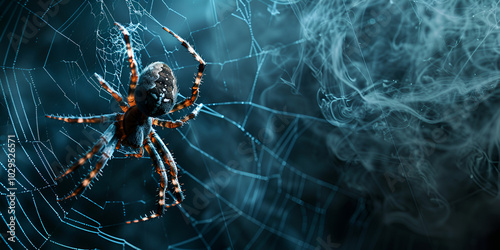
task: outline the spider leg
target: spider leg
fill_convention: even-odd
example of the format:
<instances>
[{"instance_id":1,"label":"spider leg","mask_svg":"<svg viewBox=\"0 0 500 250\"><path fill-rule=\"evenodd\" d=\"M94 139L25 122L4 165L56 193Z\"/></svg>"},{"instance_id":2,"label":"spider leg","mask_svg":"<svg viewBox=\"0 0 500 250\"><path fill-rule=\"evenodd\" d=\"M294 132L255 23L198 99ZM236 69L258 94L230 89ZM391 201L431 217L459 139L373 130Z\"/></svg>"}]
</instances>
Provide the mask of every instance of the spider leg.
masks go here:
<instances>
[{"instance_id":1,"label":"spider leg","mask_svg":"<svg viewBox=\"0 0 500 250\"><path fill-rule=\"evenodd\" d=\"M94 74L104 89L106 89L114 98L119 104L122 110L125 112L128 110L129 106L123 99L122 95L118 92L113 89L99 74L96 73Z\"/></svg>"},{"instance_id":2,"label":"spider leg","mask_svg":"<svg viewBox=\"0 0 500 250\"><path fill-rule=\"evenodd\" d=\"M199 95L199 91L198 90L201 83L201 81L206 63L205 62L198 54L189 43L175 33L169 29L165 27L163 27L163 29L172 35L181 42L184 47L188 49L189 53L191 53L199 63L197 76L196 77L192 88L192 92L191 97L187 98L183 101L175 105L170 112L171 113L192 105L195 102Z\"/></svg>"},{"instance_id":3,"label":"spider leg","mask_svg":"<svg viewBox=\"0 0 500 250\"><path fill-rule=\"evenodd\" d=\"M99 159L94 169L89 173L88 177L84 179L80 185L69 195L57 200L58 201L62 201L78 195L82 193L85 189L92 181L96 175L100 172L114 152L118 140L117 138L113 136L113 137L109 143L105 146Z\"/></svg>"},{"instance_id":4,"label":"spider leg","mask_svg":"<svg viewBox=\"0 0 500 250\"><path fill-rule=\"evenodd\" d=\"M170 171L171 181L174 186L174 191L175 191L174 195L176 199L176 201L172 206L176 205L183 201L184 200L184 196L182 191L181 186L178 180L178 171L177 166L170 152L164 143L161 139L156 132L153 131L150 136L152 136L152 140L157 147L159 147L159 149L162 154L163 160L169 165L170 169Z\"/></svg>"},{"instance_id":5,"label":"spider leg","mask_svg":"<svg viewBox=\"0 0 500 250\"><path fill-rule=\"evenodd\" d=\"M138 79L137 63L134 57L133 51L130 42L130 35L128 31L120 24L116 22L115 21L115 26L116 24L122 33L123 33L125 42L127 47L127 54L128 54L131 71L132 74L129 86L129 90L127 99L130 106L135 106L135 101L134 94L136 86Z\"/></svg>"},{"instance_id":6,"label":"spider leg","mask_svg":"<svg viewBox=\"0 0 500 250\"><path fill-rule=\"evenodd\" d=\"M155 117L153 120L153 125L168 128L176 128L182 126L189 120L195 118L198 114L200 109L202 108L203 104L200 104L189 114L180 119L174 121L168 120L156 119Z\"/></svg>"},{"instance_id":7,"label":"spider leg","mask_svg":"<svg viewBox=\"0 0 500 250\"><path fill-rule=\"evenodd\" d=\"M48 118L54 119L70 123L102 123L111 122L115 120L117 116L116 112L115 114L97 115L84 117L82 116L64 116L46 115L47 119Z\"/></svg>"},{"instance_id":8,"label":"spider leg","mask_svg":"<svg viewBox=\"0 0 500 250\"><path fill-rule=\"evenodd\" d=\"M144 146L146 150L150 156L157 173L161 176L160 182L160 186L158 204L156 212L153 212L150 216L142 217L143 218L125 222L128 224L140 222L141 221L145 221L154 218L160 217L163 213L164 208L170 207L172 205L165 205L165 200L166 188L168 183L167 180L168 180L166 172L167 171L164 166L159 154L154 145L148 136L144 142Z\"/></svg>"},{"instance_id":9,"label":"spider leg","mask_svg":"<svg viewBox=\"0 0 500 250\"><path fill-rule=\"evenodd\" d=\"M114 135L115 133L115 125L113 124L108 127L108 128L94 145L92 148L88 150L86 154L81 158L73 163L72 166L67 169L62 175L58 176L55 180L58 180L69 174L77 169L81 166L89 159L103 148L103 146L107 144Z\"/></svg>"}]
</instances>

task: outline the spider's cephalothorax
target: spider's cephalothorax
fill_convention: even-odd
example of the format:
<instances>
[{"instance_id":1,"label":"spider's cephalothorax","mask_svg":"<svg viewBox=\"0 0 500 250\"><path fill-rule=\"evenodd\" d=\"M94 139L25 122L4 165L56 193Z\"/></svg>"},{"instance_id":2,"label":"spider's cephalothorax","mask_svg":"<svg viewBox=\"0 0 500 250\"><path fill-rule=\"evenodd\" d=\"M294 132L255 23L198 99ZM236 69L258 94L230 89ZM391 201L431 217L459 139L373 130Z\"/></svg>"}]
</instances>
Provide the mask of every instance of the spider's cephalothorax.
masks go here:
<instances>
[{"instance_id":1,"label":"spider's cephalothorax","mask_svg":"<svg viewBox=\"0 0 500 250\"><path fill-rule=\"evenodd\" d=\"M116 133L122 138L122 145L127 146L134 148L140 148L143 144L145 137L151 133L152 125L152 118L146 115L139 110L138 106L134 106L129 108L123 116L122 124L123 128Z\"/></svg>"},{"instance_id":2,"label":"spider's cephalothorax","mask_svg":"<svg viewBox=\"0 0 500 250\"><path fill-rule=\"evenodd\" d=\"M144 148L146 149L160 178L157 210L150 215L126 223L143 221L161 216L164 209L180 203L184 198L178 178L177 166L170 152L152 126L157 126L169 128L177 128L196 116L202 107L201 103L189 114L178 120L173 121L154 118L162 115L180 110L193 104L196 100L199 94L198 88L201 83L205 62L186 41L165 27L163 29L179 40L195 58L199 62L198 73L191 90L191 96L177 104L176 99L178 93L176 80L170 67L160 61L148 65L139 76L130 41L130 36L127 30L119 24L115 23L123 33L131 70L131 77L127 101L116 91L99 75L95 74L102 87L108 91L119 104L124 113L117 113L98 116L80 117L47 115L46 117L72 123L112 123L92 148L84 155L73 163L65 172L55 179L57 180L73 172L81 166L96 153L102 153L94 168L78 187L65 197L57 200L61 201L81 194L105 165L115 150L123 145L138 149L139 153L126 156L142 157ZM172 194L175 201L170 204L166 203L166 195L168 191L168 178L167 173L169 173L172 186ZM168 164L169 170L166 169L164 164Z\"/></svg>"}]
</instances>

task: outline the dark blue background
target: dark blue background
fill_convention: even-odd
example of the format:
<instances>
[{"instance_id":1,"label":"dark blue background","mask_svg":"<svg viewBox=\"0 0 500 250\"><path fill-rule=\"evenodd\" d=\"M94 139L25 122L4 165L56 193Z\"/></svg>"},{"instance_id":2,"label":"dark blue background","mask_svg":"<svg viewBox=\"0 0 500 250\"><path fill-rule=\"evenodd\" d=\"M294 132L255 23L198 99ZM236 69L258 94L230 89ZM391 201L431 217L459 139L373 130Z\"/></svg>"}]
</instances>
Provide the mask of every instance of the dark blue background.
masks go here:
<instances>
[{"instance_id":1,"label":"dark blue background","mask_svg":"<svg viewBox=\"0 0 500 250\"><path fill-rule=\"evenodd\" d=\"M491 1L396 2L388 1L271 1L2 1L0 11L0 82L1 196L6 198L7 135L15 135L17 171L16 243L6 245L12 249L98 248L103 249L225 248L368 249L486 249L495 247L498 224L498 121L497 117L498 47L497 6ZM131 32L132 44L140 69L155 61L164 61L173 68L182 96L188 95L198 64L175 39L161 29L165 25L190 42L207 63L200 97L197 102L205 105L197 119L177 130L157 129L178 162L186 199L181 206L168 209L162 218L131 225L123 223L154 211L158 178L147 155L141 159L127 158L124 150L117 150L97 181L80 198L58 203L56 199L70 191L95 163L96 159L60 183L52 180L79 154L90 148L107 126L70 124L44 118L45 114L85 115L120 112L113 98L101 87L92 74L99 73L125 96L130 75L122 36L113 22L120 22ZM0 199L1 224L8 222L6 199ZM176 118L186 114L188 109L164 118Z\"/></svg>"}]
</instances>

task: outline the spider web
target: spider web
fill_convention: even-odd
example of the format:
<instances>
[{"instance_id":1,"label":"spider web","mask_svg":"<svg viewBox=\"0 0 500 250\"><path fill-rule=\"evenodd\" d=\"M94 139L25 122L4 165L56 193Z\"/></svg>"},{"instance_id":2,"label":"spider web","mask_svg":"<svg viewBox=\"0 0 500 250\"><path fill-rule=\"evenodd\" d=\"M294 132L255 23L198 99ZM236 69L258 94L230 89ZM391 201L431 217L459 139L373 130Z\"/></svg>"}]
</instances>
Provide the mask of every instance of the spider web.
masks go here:
<instances>
[{"instance_id":1,"label":"spider web","mask_svg":"<svg viewBox=\"0 0 500 250\"><path fill-rule=\"evenodd\" d=\"M0 217L1 249L201 249L205 248L372 249L488 248L495 244L498 233L498 118L498 3L493 1L412 1L248 0L172 1L118 0L114 1L22 0L1 2L0 15L0 91ZM107 128L107 124L70 124L45 118L45 114L86 115L120 112L120 108L110 94L101 87L93 73L98 73L123 95L127 94L130 72L123 35L113 23L120 22L130 33L139 70L156 61L166 62L177 76L181 99L189 95L198 64L178 41L161 28L166 26L187 40L207 63L197 103L204 105L196 119L177 129L156 129L175 157L186 197L182 205L167 209L161 218L129 225L125 221L140 218L156 208L158 177L147 154L140 159L125 157L129 152L123 148L115 152L102 173L80 197L61 202L56 201L81 182L96 163L96 156L73 174L60 181L54 180L73 160L91 147ZM15 138L15 175L10 178L9 151ZM175 119L191 112L191 107L161 118ZM15 223L13 242L9 240L11 217ZM15 216L8 214L12 203Z\"/></svg>"},{"instance_id":2,"label":"spider web","mask_svg":"<svg viewBox=\"0 0 500 250\"><path fill-rule=\"evenodd\" d=\"M300 94L294 86L301 78L298 67L299 53L304 41L300 33L300 13L306 4L296 1L118 1L33 1L3 2L1 10L2 34L1 118L3 125L1 167L2 200L1 221L5 225L9 224L7 169L7 135L16 135L15 243L8 240L8 228L2 227L2 243L10 249L28 248L67 249L87 248L122 249L179 248L257 248L268 246L312 249L338 247L336 241L348 234L357 235L363 231L365 202L360 196L335 185L334 165L327 159L328 151L320 144L324 139L319 129L331 126L322 116L315 100L315 86L308 86ZM155 61L165 61L177 76L182 98L189 93L197 63L178 41L162 30L163 24L190 42L208 63L198 102L205 104L198 117L182 128L171 130L157 129L178 162L186 199L180 206L168 209L162 218L143 223L127 225L123 222L148 214L155 209L158 178L147 155L140 159L125 157L126 151L116 151L101 175L81 197L60 203L55 201L77 185L95 164L95 158L74 174L58 183L53 179L77 157L93 145L107 126L63 123L45 118L45 114L85 115L118 112L119 108L112 97L99 84L93 74L98 73L123 95L127 92L130 74L122 34L114 25L115 21L122 23L131 34L134 52L140 69ZM176 118L188 113L188 109L163 118Z\"/></svg>"}]
</instances>

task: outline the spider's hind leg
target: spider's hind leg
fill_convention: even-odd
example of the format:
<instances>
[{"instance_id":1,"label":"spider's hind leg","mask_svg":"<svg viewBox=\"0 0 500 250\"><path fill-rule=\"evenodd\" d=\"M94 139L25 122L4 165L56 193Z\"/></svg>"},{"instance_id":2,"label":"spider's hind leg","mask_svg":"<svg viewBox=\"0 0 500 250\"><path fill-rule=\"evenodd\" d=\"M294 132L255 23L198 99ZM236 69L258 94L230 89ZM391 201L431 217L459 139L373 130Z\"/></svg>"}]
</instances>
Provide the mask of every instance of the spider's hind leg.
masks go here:
<instances>
[{"instance_id":1,"label":"spider's hind leg","mask_svg":"<svg viewBox=\"0 0 500 250\"><path fill-rule=\"evenodd\" d=\"M113 154L115 150L115 147L118 141L118 139L114 136L113 136L110 142L107 143L102 152L101 156L98 161L94 169L89 173L88 177L84 179L80 185L76 188L75 187L74 191L69 195L63 198L57 200L60 201L65 200L78 195L82 193L85 189L102 169L106 164L109 159Z\"/></svg>"},{"instance_id":2,"label":"spider's hind leg","mask_svg":"<svg viewBox=\"0 0 500 250\"><path fill-rule=\"evenodd\" d=\"M81 166L89 159L103 148L113 137L115 133L115 128L117 127L113 124L108 127L108 128L94 145L92 148L88 150L84 156L74 162L64 173L54 179L58 180L67 175L71 173L77 169Z\"/></svg>"},{"instance_id":3,"label":"spider's hind leg","mask_svg":"<svg viewBox=\"0 0 500 250\"><path fill-rule=\"evenodd\" d=\"M174 196L176 199L175 203L171 204L171 206L177 205L177 204L181 203L184 199L184 195L182 191L181 186L178 179L178 171L177 166L174 160L172 155L164 143L161 139L156 132L153 131L151 134L152 140L154 144L155 145L160 148L159 149L162 157L164 161L165 162L169 165L170 169L170 171L171 181L174 187Z\"/></svg>"},{"instance_id":4,"label":"spider's hind leg","mask_svg":"<svg viewBox=\"0 0 500 250\"><path fill-rule=\"evenodd\" d=\"M160 186L159 193L157 210L150 215L143 218L125 222L128 224L140 222L159 217L163 214L164 208L167 208L173 205L165 205L165 198L168 181L165 167L161 159L159 154L154 145L149 137L147 137L144 142L144 146L146 150L150 156L154 166L157 172L160 176Z\"/></svg>"}]
</instances>

